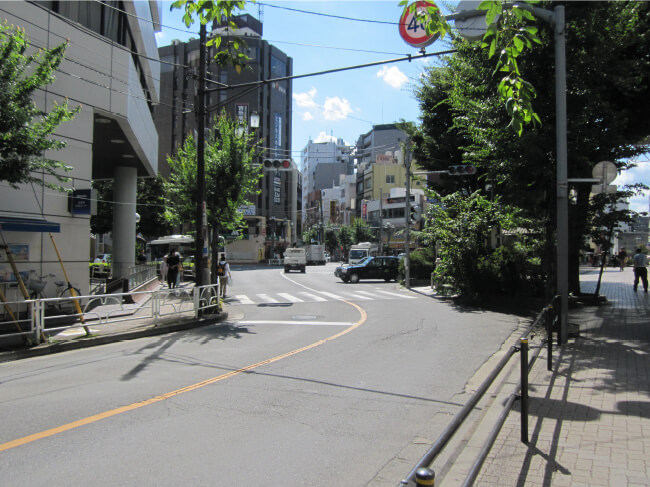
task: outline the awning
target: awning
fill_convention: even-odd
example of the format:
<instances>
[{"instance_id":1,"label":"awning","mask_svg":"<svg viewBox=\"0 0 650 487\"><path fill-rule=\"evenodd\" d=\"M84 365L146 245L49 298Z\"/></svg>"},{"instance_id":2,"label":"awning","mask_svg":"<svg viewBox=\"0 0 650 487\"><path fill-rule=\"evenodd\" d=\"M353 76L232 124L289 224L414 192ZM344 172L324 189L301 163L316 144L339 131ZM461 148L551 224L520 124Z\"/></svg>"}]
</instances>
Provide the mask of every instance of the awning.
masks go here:
<instances>
[{"instance_id":1,"label":"awning","mask_svg":"<svg viewBox=\"0 0 650 487\"><path fill-rule=\"evenodd\" d=\"M60 223L50 222L43 219L38 219L16 218L0 216L0 230L5 231L28 232L47 232L60 233Z\"/></svg>"}]
</instances>

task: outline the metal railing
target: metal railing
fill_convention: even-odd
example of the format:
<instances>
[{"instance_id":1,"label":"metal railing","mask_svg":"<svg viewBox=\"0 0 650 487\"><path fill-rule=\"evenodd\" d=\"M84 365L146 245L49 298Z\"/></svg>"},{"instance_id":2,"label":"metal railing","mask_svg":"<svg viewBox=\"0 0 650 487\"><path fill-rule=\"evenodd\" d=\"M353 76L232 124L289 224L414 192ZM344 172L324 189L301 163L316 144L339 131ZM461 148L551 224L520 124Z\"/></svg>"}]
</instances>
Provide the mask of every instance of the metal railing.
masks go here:
<instances>
[{"instance_id":1,"label":"metal railing","mask_svg":"<svg viewBox=\"0 0 650 487\"><path fill-rule=\"evenodd\" d=\"M0 338L11 337L22 337L25 342L38 343L56 334L69 329L79 329L80 333L88 334L92 331L88 327L96 328L133 321L138 321L156 326L163 320L171 318L186 319L196 319L202 315L221 311L221 298L218 284L196 287L183 287L176 289L161 289L153 291L144 291L59 298L52 298L4 302L4 313L0 307Z\"/></svg>"},{"instance_id":2,"label":"metal railing","mask_svg":"<svg viewBox=\"0 0 650 487\"><path fill-rule=\"evenodd\" d=\"M151 262L144 264L139 264L128 268L129 289L132 289L140 285L152 280L158 276L159 263L155 262Z\"/></svg>"},{"instance_id":3,"label":"metal railing","mask_svg":"<svg viewBox=\"0 0 650 487\"><path fill-rule=\"evenodd\" d=\"M519 352L521 356L521 364L520 368L521 380L507 401L503 410L464 482L463 487L471 487L475 480L510 411L516 400L521 400L521 438L524 443L528 443L528 375L543 346L538 347L530 363L528 361L528 338L533 330L543 324L546 330L546 336L545 341L548 348L548 356L547 367L550 371L552 367L552 334L558 330L559 310L560 301L557 295L549 305L542 310L520 338L520 343L511 347L494 368L429 449L399 485L432 485L429 479L435 478L435 472L429 468L431 464L440 453L460 427L500 373L515 354Z\"/></svg>"}]
</instances>

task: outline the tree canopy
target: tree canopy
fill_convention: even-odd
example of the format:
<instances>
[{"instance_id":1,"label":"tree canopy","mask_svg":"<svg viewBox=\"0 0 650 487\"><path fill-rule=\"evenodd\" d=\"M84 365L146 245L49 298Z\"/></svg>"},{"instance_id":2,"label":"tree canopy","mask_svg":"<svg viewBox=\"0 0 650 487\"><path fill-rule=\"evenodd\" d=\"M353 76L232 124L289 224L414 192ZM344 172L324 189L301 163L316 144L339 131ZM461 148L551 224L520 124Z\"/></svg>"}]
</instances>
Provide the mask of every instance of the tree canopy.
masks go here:
<instances>
[{"instance_id":1,"label":"tree canopy","mask_svg":"<svg viewBox=\"0 0 650 487\"><path fill-rule=\"evenodd\" d=\"M449 181L437 187L444 195L463 188L469 192L481 190L523 213L525 217L547 229L546 242L552 246L555 223L555 146L555 83L553 34L541 21L536 32L540 44L517 55L517 65L534 86L534 108L540 123L520 133L512 123L511 108L504 104L499 89L502 81L499 60L485 55L485 43L454 39L454 46L459 50L436 66L427 68L415 92L422 110L421 123L411 134L414 142L414 157L422 167L432 170L444 170L452 162L471 163L479 169L479 176L472 179ZM628 159L649 150L641 141L650 134L650 119L647 115L650 104L650 24L650 3L625 1L621 2L566 2L566 23L568 142L568 178L590 178L594 164L604 160L614 161L620 171L630 167ZM579 292L578 254L588 236L592 203L589 184L570 183L570 291ZM531 19L511 16L500 19L498 30L502 32L530 28ZM547 246L544 253L548 272L552 271L552 249ZM493 37L496 52L509 47L497 37ZM541 8L553 9L553 2L538 3Z\"/></svg>"},{"instance_id":2,"label":"tree canopy","mask_svg":"<svg viewBox=\"0 0 650 487\"><path fill-rule=\"evenodd\" d=\"M24 30L0 23L0 181L5 181L15 188L21 183L35 183L62 190L61 185L43 178L43 175L50 176L60 183L66 182L65 173L73 168L63 162L46 158L44 152L64 148L66 142L50 137L60 124L73 118L80 108L68 109L67 101L61 105L55 104L53 110L48 113L37 107L32 98L35 92L55 79L54 73L64 58L67 42L52 49L40 50L34 53L25 34Z\"/></svg>"}]
</instances>

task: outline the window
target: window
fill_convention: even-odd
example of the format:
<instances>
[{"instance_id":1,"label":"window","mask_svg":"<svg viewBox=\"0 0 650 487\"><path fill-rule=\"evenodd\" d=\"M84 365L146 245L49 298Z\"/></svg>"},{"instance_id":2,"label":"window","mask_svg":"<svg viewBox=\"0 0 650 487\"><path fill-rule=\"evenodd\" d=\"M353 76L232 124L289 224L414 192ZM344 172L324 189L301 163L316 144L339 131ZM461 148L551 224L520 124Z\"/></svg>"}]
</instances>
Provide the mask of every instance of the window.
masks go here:
<instances>
[{"instance_id":1,"label":"window","mask_svg":"<svg viewBox=\"0 0 650 487\"><path fill-rule=\"evenodd\" d=\"M386 175L386 183L389 184L394 184L395 182L395 176L393 175Z\"/></svg>"}]
</instances>

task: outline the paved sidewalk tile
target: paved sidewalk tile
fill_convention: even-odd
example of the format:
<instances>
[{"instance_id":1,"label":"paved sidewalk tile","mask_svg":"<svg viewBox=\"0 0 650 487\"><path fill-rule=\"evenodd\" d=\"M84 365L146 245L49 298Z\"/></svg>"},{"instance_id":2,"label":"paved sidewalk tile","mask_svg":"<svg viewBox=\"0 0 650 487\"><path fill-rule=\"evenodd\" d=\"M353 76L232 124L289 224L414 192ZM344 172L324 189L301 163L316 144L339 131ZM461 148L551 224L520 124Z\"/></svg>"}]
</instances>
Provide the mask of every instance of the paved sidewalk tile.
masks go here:
<instances>
[{"instance_id":1,"label":"paved sidewalk tile","mask_svg":"<svg viewBox=\"0 0 650 487\"><path fill-rule=\"evenodd\" d=\"M546 350L542 351L529 377L530 388L529 445L520 442L520 416L518 410L511 412L492 449L475 484L481 486L650 486L650 299L646 293L632 290L632 269L607 268L602 278L600 294L607 296L607 303L599 306L586 306L570 310L569 321L580 325L580 335L563 347L554 349L552 371L546 371ZM599 275L595 269L584 268L580 271L582 292L595 292Z\"/></svg>"}]
</instances>

